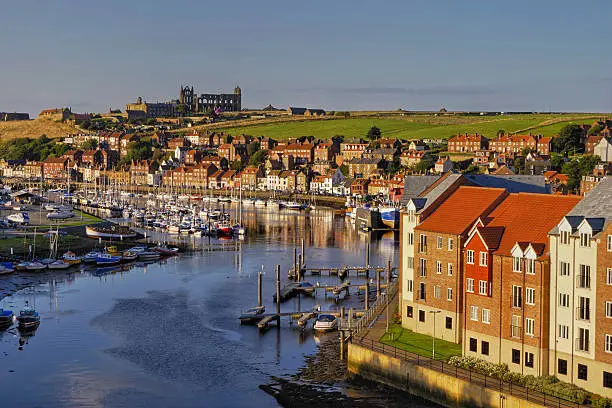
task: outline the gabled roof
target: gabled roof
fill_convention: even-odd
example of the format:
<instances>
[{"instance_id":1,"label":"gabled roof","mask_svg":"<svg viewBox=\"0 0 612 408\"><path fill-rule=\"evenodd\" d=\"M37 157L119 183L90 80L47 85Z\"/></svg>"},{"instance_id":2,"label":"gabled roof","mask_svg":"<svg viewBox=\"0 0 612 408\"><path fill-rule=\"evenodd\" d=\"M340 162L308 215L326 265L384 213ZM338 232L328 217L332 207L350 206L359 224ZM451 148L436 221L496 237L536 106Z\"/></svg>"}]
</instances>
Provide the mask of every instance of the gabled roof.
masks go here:
<instances>
[{"instance_id":1,"label":"gabled roof","mask_svg":"<svg viewBox=\"0 0 612 408\"><path fill-rule=\"evenodd\" d=\"M411 199L417 197L438 180L444 176L430 176L425 175L421 176L406 176L404 180L404 192L401 199L401 204L404 205Z\"/></svg>"},{"instance_id":2,"label":"gabled roof","mask_svg":"<svg viewBox=\"0 0 612 408\"><path fill-rule=\"evenodd\" d=\"M503 188L512 193L526 192L547 194L551 191L546 184L543 176L515 175L496 175L474 174L469 174L465 177L476 185L484 187Z\"/></svg>"}]
</instances>

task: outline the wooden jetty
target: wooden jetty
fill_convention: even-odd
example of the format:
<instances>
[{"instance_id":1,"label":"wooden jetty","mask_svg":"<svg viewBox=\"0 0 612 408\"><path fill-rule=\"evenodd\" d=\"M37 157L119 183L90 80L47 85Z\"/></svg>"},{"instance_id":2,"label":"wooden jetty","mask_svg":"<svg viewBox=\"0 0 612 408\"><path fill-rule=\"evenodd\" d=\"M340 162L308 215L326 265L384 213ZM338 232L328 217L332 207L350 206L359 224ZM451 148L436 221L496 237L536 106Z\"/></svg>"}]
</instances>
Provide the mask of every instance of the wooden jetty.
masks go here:
<instances>
[{"instance_id":1,"label":"wooden jetty","mask_svg":"<svg viewBox=\"0 0 612 408\"><path fill-rule=\"evenodd\" d=\"M280 316L276 314L269 314L271 315L266 315L257 323L258 329L262 329L268 326L268 324L272 322L273 321L278 321L280 320Z\"/></svg>"},{"instance_id":2,"label":"wooden jetty","mask_svg":"<svg viewBox=\"0 0 612 408\"><path fill-rule=\"evenodd\" d=\"M368 276L371 274L380 274L388 272L388 268L383 266L352 266L330 267L316 267L310 268L306 267L298 268L294 266L288 270L288 279L297 279L296 271L300 270L300 277L307 276L319 276L323 275L334 276L338 276L341 280L352 274L358 276ZM397 269L393 267L390 272L392 273Z\"/></svg>"}]
</instances>

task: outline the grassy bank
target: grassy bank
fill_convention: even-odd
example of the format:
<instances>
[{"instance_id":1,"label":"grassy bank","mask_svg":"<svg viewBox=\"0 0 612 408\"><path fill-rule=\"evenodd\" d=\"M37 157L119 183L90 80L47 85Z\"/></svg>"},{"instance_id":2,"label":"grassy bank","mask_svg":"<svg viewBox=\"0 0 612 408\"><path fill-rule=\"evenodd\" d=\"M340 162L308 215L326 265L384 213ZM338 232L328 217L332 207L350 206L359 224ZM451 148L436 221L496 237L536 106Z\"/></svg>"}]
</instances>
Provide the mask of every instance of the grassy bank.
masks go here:
<instances>
[{"instance_id":1,"label":"grassy bank","mask_svg":"<svg viewBox=\"0 0 612 408\"><path fill-rule=\"evenodd\" d=\"M0 139L5 140L27 137L33 138L37 138L44 134L50 138L56 138L79 132L78 128L72 126L64 123L53 121L54 120L34 119L36 120L20 121L14 121L0 122Z\"/></svg>"},{"instance_id":2,"label":"grassy bank","mask_svg":"<svg viewBox=\"0 0 612 408\"><path fill-rule=\"evenodd\" d=\"M398 324L393 324L387 333L382 336L380 340L383 344L392 346L423 356L432 358L432 345L433 347L432 337L422 334L416 333L410 330L403 328ZM438 339L435 339L435 359L448 360L450 357L462 355L461 345Z\"/></svg>"}]
</instances>

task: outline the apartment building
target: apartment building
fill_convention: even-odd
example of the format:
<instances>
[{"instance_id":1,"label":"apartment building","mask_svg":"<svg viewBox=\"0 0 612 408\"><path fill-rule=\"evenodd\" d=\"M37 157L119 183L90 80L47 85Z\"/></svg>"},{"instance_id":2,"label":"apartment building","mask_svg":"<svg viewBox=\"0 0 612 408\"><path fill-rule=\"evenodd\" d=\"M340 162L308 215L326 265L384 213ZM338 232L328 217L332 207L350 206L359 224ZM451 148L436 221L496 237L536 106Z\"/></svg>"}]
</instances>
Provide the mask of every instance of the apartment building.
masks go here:
<instances>
[{"instance_id":1,"label":"apartment building","mask_svg":"<svg viewBox=\"0 0 612 408\"><path fill-rule=\"evenodd\" d=\"M591 391L612 398L612 177L603 178L591 192L550 231L549 236L551 277L550 282L550 354L549 358L550 374Z\"/></svg>"},{"instance_id":2,"label":"apartment building","mask_svg":"<svg viewBox=\"0 0 612 408\"><path fill-rule=\"evenodd\" d=\"M548 374L549 275L548 233L579 201L580 197L525 193L509 194L490 214L477 220L472 227L463 248L463 268L465 272L464 293L464 310L465 322L462 342L464 355L478 357L494 363L505 363L512 371L539 376Z\"/></svg>"}]
</instances>

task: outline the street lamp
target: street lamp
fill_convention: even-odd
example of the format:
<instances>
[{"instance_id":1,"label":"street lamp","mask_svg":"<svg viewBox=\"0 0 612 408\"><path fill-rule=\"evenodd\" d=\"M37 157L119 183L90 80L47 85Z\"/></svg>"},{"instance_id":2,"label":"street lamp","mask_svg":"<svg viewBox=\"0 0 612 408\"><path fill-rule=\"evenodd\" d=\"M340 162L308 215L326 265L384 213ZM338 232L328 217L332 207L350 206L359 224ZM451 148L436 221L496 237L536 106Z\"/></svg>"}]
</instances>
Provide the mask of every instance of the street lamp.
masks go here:
<instances>
[{"instance_id":1,"label":"street lamp","mask_svg":"<svg viewBox=\"0 0 612 408\"><path fill-rule=\"evenodd\" d=\"M436 360L435 359L435 338L436 318L436 314L440 313L442 311L438 310L432 310L427 312L433 314L433 327L432 346L432 359Z\"/></svg>"}]
</instances>

